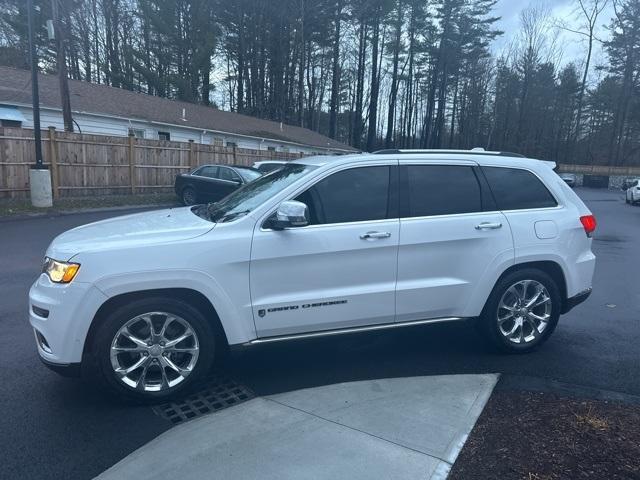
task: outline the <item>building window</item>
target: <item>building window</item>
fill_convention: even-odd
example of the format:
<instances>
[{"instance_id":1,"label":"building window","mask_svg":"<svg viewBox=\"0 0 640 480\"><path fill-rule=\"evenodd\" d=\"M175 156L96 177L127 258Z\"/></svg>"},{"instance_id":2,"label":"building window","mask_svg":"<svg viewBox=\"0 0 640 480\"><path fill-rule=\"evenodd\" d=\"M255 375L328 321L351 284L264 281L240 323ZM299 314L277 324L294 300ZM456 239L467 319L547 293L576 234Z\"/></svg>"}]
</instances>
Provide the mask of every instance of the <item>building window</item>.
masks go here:
<instances>
[{"instance_id":1,"label":"building window","mask_svg":"<svg viewBox=\"0 0 640 480\"><path fill-rule=\"evenodd\" d=\"M21 121L13 120L1 120L1 126L4 127L18 127L18 128L22 126L22 122Z\"/></svg>"},{"instance_id":2,"label":"building window","mask_svg":"<svg viewBox=\"0 0 640 480\"><path fill-rule=\"evenodd\" d=\"M268 146L267 149L267 150L271 152L275 152L276 150L276 148L272 146Z\"/></svg>"},{"instance_id":3,"label":"building window","mask_svg":"<svg viewBox=\"0 0 640 480\"><path fill-rule=\"evenodd\" d=\"M145 137L145 131L144 129L130 128L128 130L128 135L130 136L134 136L135 138L144 139Z\"/></svg>"},{"instance_id":4,"label":"building window","mask_svg":"<svg viewBox=\"0 0 640 480\"><path fill-rule=\"evenodd\" d=\"M226 144L227 147L237 148L237 143L235 142L227 141Z\"/></svg>"},{"instance_id":5,"label":"building window","mask_svg":"<svg viewBox=\"0 0 640 480\"><path fill-rule=\"evenodd\" d=\"M170 132L158 131L158 140L161 140L170 141Z\"/></svg>"}]
</instances>

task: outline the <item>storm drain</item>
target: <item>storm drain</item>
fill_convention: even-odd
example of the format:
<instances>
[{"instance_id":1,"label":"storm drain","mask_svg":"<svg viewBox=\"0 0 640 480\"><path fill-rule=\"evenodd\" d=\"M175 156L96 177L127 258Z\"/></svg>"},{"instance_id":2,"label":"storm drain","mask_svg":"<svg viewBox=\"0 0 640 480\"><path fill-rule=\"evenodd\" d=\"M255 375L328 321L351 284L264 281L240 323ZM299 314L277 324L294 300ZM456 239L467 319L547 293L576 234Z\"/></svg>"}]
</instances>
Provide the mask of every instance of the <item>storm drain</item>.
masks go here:
<instances>
[{"instance_id":1,"label":"storm drain","mask_svg":"<svg viewBox=\"0 0 640 480\"><path fill-rule=\"evenodd\" d=\"M252 399L255 395L250 389L230 379L221 377L211 377L200 384L193 393L181 400L156 406L153 409L156 414L174 424L180 423L207 414L215 412L246 401Z\"/></svg>"}]
</instances>

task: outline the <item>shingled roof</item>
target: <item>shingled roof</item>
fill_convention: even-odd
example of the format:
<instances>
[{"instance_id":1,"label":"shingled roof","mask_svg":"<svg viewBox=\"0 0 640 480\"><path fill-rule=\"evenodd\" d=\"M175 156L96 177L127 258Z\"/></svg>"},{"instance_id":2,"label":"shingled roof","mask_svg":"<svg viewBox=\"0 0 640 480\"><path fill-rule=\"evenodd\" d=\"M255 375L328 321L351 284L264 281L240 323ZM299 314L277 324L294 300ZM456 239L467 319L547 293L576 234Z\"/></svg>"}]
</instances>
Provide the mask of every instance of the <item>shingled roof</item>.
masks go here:
<instances>
[{"instance_id":1,"label":"shingled roof","mask_svg":"<svg viewBox=\"0 0 640 480\"><path fill-rule=\"evenodd\" d=\"M308 129L289 125L181 101L167 99L108 86L95 84L71 79L69 83L72 111L82 113L102 114L131 119L197 128L312 146L354 152L354 148ZM17 105L31 105L30 71L0 66L0 104ZM58 79L55 75L39 74L40 103L42 107L61 108ZM183 120L183 108L186 114Z\"/></svg>"}]
</instances>

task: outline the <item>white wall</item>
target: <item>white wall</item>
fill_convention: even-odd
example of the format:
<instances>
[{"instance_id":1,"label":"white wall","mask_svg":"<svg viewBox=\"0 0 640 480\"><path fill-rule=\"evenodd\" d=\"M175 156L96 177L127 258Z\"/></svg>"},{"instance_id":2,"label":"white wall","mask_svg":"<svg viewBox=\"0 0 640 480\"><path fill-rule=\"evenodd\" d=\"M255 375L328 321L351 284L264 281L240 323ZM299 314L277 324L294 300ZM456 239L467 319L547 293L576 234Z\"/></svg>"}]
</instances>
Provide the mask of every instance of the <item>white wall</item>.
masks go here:
<instances>
[{"instance_id":1,"label":"white wall","mask_svg":"<svg viewBox=\"0 0 640 480\"><path fill-rule=\"evenodd\" d=\"M162 125L136 120L130 120L78 113L74 113L73 117L83 133L92 134L118 136L127 136L129 128L141 129L145 130L145 139L158 139L158 131L168 131L172 141L188 142L192 140L198 143L212 144L215 139L222 139L225 145L229 142L235 142L239 148L257 149L266 150L270 147L275 147L277 152L288 151L292 153L319 154L327 154L321 148L307 147L280 142L220 133L204 132L200 129L184 127ZM42 130L52 125L60 130L64 129L64 125L61 112L43 108L40 113ZM32 109L27 107L18 107L26 119L23 126L27 128L33 128L33 120Z\"/></svg>"}]
</instances>

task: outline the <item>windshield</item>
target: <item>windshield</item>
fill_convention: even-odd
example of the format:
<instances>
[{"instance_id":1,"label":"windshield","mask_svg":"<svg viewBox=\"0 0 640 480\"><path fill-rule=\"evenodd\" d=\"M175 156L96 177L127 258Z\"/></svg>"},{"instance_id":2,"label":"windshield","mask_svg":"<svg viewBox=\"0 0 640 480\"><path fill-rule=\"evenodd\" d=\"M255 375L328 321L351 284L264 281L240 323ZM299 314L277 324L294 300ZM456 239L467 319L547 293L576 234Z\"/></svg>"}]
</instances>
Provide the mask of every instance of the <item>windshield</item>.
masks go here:
<instances>
[{"instance_id":1,"label":"windshield","mask_svg":"<svg viewBox=\"0 0 640 480\"><path fill-rule=\"evenodd\" d=\"M222 222L229 221L247 214L273 196L317 167L308 165L290 163L282 168L261 177L241 187L220 201L201 207L196 213L215 222Z\"/></svg>"},{"instance_id":2,"label":"windshield","mask_svg":"<svg viewBox=\"0 0 640 480\"><path fill-rule=\"evenodd\" d=\"M261 172L257 170L246 168L236 168L236 170L242 177L246 182L250 182L262 176Z\"/></svg>"}]
</instances>

